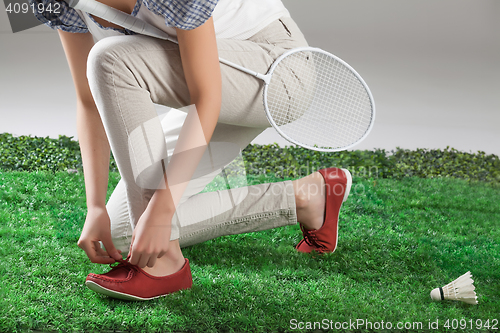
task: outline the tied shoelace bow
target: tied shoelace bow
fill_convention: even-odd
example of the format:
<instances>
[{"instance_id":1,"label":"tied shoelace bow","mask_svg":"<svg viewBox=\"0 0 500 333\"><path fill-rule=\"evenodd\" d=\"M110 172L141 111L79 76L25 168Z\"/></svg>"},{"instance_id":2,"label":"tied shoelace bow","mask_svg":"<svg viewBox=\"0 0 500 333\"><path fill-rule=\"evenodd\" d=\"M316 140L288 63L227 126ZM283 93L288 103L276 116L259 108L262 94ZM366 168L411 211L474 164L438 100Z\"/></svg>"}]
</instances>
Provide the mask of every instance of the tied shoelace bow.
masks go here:
<instances>
[{"instance_id":1,"label":"tied shoelace bow","mask_svg":"<svg viewBox=\"0 0 500 333\"><path fill-rule=\"evenodd\" d=\"M301 230L302 228L302 233L304 237L304 241L305 241L307 245L314 247L316 251L322 253L328 250L328 248L324 245L318 242L318 236L316 236L315 230L308 230L300 226Z\"/></svg>"},{"instance_id":2,"label":"tied shoelace bow","mask_svg":"<svg viewBox=\"0 0 500 333\"><path fill-rule=\"evenodd\" d=\"M318 239L316 235L315 234L311 232L307 232L307 233L308 234L304 235L304 239L307 244L315 248L316 251L321 253L326 251L327 249L325 245L318 243Z\"/></svg>"},{"instance_id":3,"label":"tied shoelace bow","mask_svg":"<svg viewBox=\"0 0 500 333\"><path fill-rule=\"evenodd\" d=\"M314 247L316 251L322 253L326 251L327 249L326 245L320 244L318 241L317 235L315 234L315 230L308 230L304 228L301 227L305 242L310 246Z\"/></svg>"}]
</instances>

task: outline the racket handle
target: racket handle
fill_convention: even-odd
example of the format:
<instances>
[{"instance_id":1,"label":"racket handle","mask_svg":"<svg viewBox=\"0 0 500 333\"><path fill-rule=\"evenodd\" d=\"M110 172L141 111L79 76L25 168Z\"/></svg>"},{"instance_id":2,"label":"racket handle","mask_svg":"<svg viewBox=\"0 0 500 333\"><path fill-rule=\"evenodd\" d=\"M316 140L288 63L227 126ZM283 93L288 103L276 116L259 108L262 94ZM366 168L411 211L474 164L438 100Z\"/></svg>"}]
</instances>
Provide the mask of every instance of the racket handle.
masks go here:
<instances>
[{"instance_id":1,"label":"racket handle","mask_svg":"<svg viewBox=\"0 0 500 333\"><path fill-rule=\"evenodd\" d=\"M264 75L262 74L246 68L234 63L224 59L220 58L219 57L219 61L222 63L239 70L248 74L256 77L262 80L267 84L271 83L270 82L271 76L269 75Z\"/></svg>"},{"instance_id":2,"label":"racket handle","mask_svg":"<svg viewBox=\"0 0 500 333\"><path fill-rule=\"evenodd\" d=\"M114 8L93 0L66 0L70 7L81 10L88 13L106 20L110 22L140 34L148 35L154 37L175 42L177 43L177 41L165 32L135 17Z\"/></svg>"}]
</instances>

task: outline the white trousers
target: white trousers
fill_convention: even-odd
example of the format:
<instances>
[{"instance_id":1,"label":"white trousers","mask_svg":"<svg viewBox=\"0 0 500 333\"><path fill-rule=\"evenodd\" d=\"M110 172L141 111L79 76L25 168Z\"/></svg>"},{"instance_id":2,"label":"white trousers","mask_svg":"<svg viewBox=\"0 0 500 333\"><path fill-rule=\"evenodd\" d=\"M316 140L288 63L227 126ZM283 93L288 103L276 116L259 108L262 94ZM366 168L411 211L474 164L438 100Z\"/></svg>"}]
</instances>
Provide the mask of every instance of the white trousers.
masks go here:
<instances>
[{"instance_id":1,"label":"white trousers","mask_svg":"<svg viewBox=\"0 0 500 333\"><path fill-rule=\"evenodd\" d=\"M159 116L155 110L154 103L181 109L189 104L189 92L184 78L178 46L173 43L145 36L134 35L105 38L97 43L89 54L87 75L92 93L100 114L120 173L122 177L106 206L111 219L111 230L114 245L126 254L129 248L133 229L154 193L154 188L147 187L141 178L145 170L160 169L160 160L167 160L171 157L187 113L174 110ZM208 165L192 178L185 191L172 222L171 239L178 239L183 247L221 236L268 229L297 223L293 187L290 181L241 187L207 193L200 193L221 171L231 161L241 156L240 152L269 125L262 104L262 82L257 78L221 64L222 88L222 104L217 126L200 165ZM288 49L308 45L292 18L280 18L246 40L217 39L218 49L220 57L265 74L275 59ZM240 172L235 179L245 179L244 174Z\"/></svg>"}]
</instances>

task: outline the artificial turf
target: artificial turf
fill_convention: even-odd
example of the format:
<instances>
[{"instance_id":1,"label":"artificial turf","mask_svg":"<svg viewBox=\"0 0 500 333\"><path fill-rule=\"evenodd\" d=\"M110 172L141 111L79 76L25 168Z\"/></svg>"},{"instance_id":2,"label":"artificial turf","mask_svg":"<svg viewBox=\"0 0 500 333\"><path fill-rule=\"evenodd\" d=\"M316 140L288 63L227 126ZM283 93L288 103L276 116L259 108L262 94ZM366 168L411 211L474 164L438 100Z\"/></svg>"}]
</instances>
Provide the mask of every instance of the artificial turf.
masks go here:
<instances>
[{"instance_id":1,"label":"artificial turf","mask_svg":"<svg viewBox=\"0 0 500 333\"><path fill-rule=\"evenodd\" d=\"M131 302L112 299L89 290L84 284L87 273L104 273L110 269L107 265L92 264L76 243L83 225L86 211L83 175L45 172L0 172L0 332L13 332L34 330L83 332L125 331L136 332L227 332L312 331L316 328L334 331L371 331L381 331L380 324L398 331L425 331L437 322L439 331L445 331L447 323L461 332L480 331L499 332L500 321L500 188L484 183L445 178L429 179L409 178L401 180L355 178L349 200L342 206L339 243L336 253L321 256L296 253L293 247L301 238L298 225L249 234L223 237L183 249L184 255L190 259L194 282L193 288L147 302ZM473 273L479 305L471 305L451 301L431 302L430 291L451 281L469 270ZM109 194L120 176L111 172ZM249 180L254 183L280 180L261 177ZM407 329L396 330L399 322Z\"/></svg>"}]
</instances>

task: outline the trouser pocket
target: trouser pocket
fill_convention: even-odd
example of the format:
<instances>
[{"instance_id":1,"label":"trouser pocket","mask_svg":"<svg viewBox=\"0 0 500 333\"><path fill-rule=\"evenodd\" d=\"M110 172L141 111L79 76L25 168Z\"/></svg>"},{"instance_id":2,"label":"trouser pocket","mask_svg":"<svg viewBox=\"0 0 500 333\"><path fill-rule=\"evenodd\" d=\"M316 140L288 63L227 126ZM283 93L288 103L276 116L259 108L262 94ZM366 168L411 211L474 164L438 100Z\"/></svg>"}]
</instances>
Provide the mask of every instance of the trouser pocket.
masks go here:
<instances>
[{"instance_id":1,"label":"trouser pocket","mask_svg":"<svg viewBox=\"0 0 500 333\"><path fill-rule=\"evenodd\" d=\"M300 52L296 52L282 59L279 64L275 67L267 93L268 110L277 126L282 126L292 123L302 117L305 111L311 108L314 96L316 77L315 65L310 53L305 50Z\"/></svg>"},{"instance_id":2,"label":"trouser pocket","mask_svg":"<svg viewBox=\"0 0 500 333\"><path fill-rule=\"evenodd\" d=\"M292 34L291 32L285 23L282 19L279 19L279 21L282 25L289 37L290 36L291 38Z\"/></svg>"}]
</instances>

